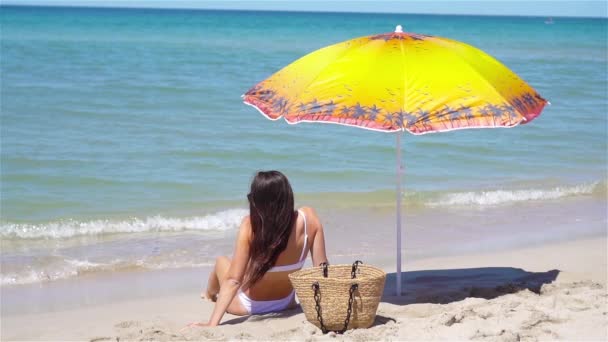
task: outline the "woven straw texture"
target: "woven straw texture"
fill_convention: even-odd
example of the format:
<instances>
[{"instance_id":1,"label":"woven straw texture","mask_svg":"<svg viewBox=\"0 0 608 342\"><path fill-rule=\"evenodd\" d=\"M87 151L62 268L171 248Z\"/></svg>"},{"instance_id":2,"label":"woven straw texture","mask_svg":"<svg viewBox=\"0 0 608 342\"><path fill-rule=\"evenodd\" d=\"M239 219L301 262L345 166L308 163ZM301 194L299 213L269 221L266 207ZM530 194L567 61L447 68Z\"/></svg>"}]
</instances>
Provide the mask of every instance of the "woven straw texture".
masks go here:
<instances>
[{"instance_id":1,"label":"woven straw texture","mask_svg":"<svg viewBox=\"0 0 608 342\"><path fill-rule=\"evenodd\" d=\"M349 292L351 284L358 283L358 289L354 293L351 318L347 329L362 328L369 328L374 322L376 313L384 288L386 273L380 269L369 265L359 265L356 278L351 280L351 273L352 265L329 265L328 270L328 278L323 278L323 267L314 267L301 270L288 275L295 290L306 317L308 321L321 328L315 307L314 291L312 286L314 282L319 282L320 292L321 314L325 327L329 330L339 330L343 329L347 313L349 298Z\"/></svg>"}]
</instances>

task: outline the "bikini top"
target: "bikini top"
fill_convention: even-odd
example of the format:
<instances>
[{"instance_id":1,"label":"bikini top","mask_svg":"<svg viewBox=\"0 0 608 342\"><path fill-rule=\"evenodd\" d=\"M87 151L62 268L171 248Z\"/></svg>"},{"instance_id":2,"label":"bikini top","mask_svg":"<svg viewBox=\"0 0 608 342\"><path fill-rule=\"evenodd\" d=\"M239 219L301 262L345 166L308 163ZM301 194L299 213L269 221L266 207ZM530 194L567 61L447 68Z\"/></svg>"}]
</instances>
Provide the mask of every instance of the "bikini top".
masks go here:
<instances>
[{"instance_id":1,"label":"bikini top","mask_svg":"<svg viewBox=\"0 0 608 342\"><path fill-rule=\"evenodd\" d=\"M298 270L302 268L305 262L305 255L307 244L307 237L308 239L307 230L307 223L305 215L302 211L298 210L298 213L303 216L304 224L304 242L302 252L298 262L294 264L275 266L268 270L267 272L282 272L289 271Z\"/></svg>"}]
</instances>

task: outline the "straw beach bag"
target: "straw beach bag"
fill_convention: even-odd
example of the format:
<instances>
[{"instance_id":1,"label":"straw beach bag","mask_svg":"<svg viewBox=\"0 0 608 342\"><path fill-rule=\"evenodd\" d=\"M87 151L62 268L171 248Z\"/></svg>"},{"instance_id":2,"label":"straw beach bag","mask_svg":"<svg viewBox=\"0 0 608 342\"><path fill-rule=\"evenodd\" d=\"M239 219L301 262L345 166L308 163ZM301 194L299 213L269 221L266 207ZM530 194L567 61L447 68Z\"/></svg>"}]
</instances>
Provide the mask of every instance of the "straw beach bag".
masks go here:
<instances>
[{"instance_id":1,"label":"straw beach bag","mask_svg":"<svg viewBox=\"0 0 608 342\"><path fill-rule=\"evenodd\" d=\"M382 296L386 277L386 273L380 269L369 265L361 265L362 261L357 261L350 265L329 265L324 263L319 266L301 270L288 275L291 281L304 312L307 320L321 329L324 334L331 330L341 334L349 329L370 327L374 322L379 302Z\"/></svg>"}]
</instances>

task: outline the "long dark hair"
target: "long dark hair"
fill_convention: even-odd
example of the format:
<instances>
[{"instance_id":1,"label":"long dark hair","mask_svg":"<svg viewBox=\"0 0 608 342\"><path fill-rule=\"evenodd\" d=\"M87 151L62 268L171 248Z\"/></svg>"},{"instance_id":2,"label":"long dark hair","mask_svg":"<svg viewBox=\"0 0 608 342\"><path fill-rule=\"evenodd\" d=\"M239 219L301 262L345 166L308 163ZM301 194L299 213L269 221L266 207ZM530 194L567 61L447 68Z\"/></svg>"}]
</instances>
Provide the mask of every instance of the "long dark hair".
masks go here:
<instances>
[{"instance_id":1,"label":"long dark hair","mask_svg":"<svg viewBox=\"0 0 608 342\"><path fill-rule=\"evenodd\" d=\"M263 277L266 272L274 265L280 253L284 251L287 246L291 231L297 218L297 213L294 208L294 198L291 186L285 175L278 171L260 171L255 176L251 184L251 189L247 197L249 202L252 233L252 240L250 246L250 259L246 274L244 288L250 287Z\"/></svg>"}]
</instances>

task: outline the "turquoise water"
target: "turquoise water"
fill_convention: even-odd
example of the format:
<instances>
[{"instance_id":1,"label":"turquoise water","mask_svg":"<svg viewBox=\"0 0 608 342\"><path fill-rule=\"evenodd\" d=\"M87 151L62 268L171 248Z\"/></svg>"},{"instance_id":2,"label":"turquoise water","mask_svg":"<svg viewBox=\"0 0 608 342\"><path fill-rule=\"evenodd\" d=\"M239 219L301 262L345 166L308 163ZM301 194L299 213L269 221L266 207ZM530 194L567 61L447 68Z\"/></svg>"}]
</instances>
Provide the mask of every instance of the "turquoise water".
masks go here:
<instances>
[{"instance_id":1,"label":"turquoise water","mask_svg":"<svg viewBox=\"0 0 608 342\"><path fill-rule=\"evenodd\" d=\"M290 126L282 121L270 122L241 102L240 95L258 82L302 55L321 47L358 36L392 31L398 23L409 31L453 38L479 47L505 63L551 102L539 118L527 125L512 129L470 130L420 136L403 136L406 199L422 207L461 205L475 207L559 199L605 193L607 173L607 56L608 22L604 19L554 19L554 24L546 25L543 18L440 16L368 14L19 7L2 7L0 15L2 27L1 44L1 237L10 239L55 238L127 232L233 229L243 214L244 198L254 171L262 169L280 169L288 175L297 194L304 198L333 198L347 207L356 192L359 200L392 202L395 179L395 136L340 126L305 124Z\"/></svg>"}]
</instances>

